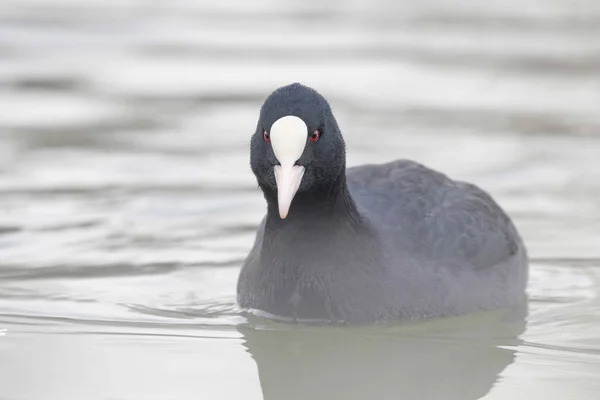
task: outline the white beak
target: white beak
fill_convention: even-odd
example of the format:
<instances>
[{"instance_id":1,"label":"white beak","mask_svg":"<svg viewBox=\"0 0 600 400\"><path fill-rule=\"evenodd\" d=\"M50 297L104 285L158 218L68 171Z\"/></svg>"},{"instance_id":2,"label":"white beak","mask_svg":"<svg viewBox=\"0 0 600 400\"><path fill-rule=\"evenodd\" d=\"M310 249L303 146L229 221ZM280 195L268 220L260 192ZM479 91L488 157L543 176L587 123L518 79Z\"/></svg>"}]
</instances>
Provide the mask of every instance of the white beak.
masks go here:
<instances>
[{"instance_id":1,"label":"white beak","mask_svg":"<svg viewBox=\"0 0 600 400\"><path fill-rule=\"evenodd\" d=\"M274 167L274 170L278 193L278 205L280 218L284 220L287 216L293 199L299 187L305 170L304 167L291 164L282 164L282 165Z\"/></svg>"},{"instance_id":2,"label":"white beak","mask_svg":"<svg viewBox=\"0 0 600 400\"><path fill-rule=\"evenodd\" d=\"M274 170L278 194L278 205L280 217L285 220L289 212L292 201L301 183L305 168L294 164L302 155L307 141L308 128L302 119L295 116L286 116L279 119L272 125L270 133L271 143L274 153L278 160L280 165L274 167Z\"/></svg>"}]
</instances>

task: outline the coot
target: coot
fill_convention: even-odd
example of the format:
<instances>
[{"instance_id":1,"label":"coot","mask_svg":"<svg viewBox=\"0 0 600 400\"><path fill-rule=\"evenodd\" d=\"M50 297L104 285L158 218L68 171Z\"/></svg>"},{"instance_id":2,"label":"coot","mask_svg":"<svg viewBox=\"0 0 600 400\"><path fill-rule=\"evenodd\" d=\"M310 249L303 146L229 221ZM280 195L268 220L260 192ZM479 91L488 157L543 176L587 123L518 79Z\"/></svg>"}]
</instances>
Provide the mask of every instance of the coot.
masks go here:
<instances>
[{"instance_id":1,"label":"coot","mask_svg":"<svg viewBox=\"0 0 600 400\"><path fill-rule=\"evenodd\" d=\"M379 165L365 165L346 169L344 140L328 103L315 89L295 83L275 90L262 105L256 130L251 139L250 165L267 202L267 212L258 229L254 245L243 265L237 286L237 299L241 308L259 311L284 319L356 322L415 319L456 315L513 306L523 302L528 273L528 259L524 244L510 219L488 194L472 184L457 181L413 161L401 160Z\"/></svg>"}]
</instances>

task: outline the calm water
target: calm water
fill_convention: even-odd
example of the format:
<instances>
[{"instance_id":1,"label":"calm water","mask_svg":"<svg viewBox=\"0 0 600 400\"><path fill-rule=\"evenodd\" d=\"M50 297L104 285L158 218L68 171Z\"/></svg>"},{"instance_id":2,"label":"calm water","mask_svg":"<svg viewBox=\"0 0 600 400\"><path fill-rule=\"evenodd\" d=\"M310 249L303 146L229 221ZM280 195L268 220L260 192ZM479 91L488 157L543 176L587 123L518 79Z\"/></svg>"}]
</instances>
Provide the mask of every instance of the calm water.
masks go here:
<instances>
[{"instance_id":1,"label":"calm water","mask_svg":"<svg viewBox=\"0 0 600 400\"><path fill-rule=\"evenodd\" d=\"M597 399L600 395L600 45L600 3L594 0L545 0L466 2L426 1L282 2L259 0L242 2L142 1L11 0L0 3L0 399L335 399ZM414 324L362 327L300 327L244 317L234 304L237 274L265 208L248 166L248 144L262 99L274 88L294 80L315 86L329 98L347 140L349 165L410 157L461 179L473 181L491 192L513 217L528 245L532 259L529 308Z\"/></svg>"}]
</instances>

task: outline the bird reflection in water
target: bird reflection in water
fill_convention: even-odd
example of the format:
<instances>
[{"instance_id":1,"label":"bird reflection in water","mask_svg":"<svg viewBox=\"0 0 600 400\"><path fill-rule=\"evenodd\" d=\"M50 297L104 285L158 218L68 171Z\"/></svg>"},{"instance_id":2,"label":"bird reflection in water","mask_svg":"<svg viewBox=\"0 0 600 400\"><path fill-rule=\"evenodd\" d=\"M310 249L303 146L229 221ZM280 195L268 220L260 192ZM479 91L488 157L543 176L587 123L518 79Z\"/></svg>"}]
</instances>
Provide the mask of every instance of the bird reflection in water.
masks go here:
<instances>
[{"instance_id":1,"label":"bird reflection in water","mask_svg":"<svg viewBox=\"0 0 600 400\"><path fill-rule=\"evenodd\" d=\"M490 391L502 371L514 361L514 348L520 344L519 336L525 329L526 305L520 308L411 324L362 326L357 327L289 325L262 321L252 321L257 317L251 317L248 323L238 328L244 337L246 348L256 362L264 400L323 399L458 399L463 400L478 399Z\"/></svg>"}]
</instances>

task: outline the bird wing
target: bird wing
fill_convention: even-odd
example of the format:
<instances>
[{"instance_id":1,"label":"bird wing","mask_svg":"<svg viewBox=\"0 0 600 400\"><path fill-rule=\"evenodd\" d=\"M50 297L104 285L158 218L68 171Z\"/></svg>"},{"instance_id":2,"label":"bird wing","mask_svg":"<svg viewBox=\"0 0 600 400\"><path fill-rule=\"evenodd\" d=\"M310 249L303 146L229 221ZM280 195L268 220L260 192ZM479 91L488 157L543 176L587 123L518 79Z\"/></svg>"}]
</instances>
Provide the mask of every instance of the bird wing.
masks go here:
<instances>
[{"instance_id":1,"label":"bird wing","mask_svg":"<svg viewBox=\"0 0 600 400\"><path fill-rule=\"evenodd\" d=\"M367 165L348 169L347 174L349 188L360 210L366 214L398 253L440 262L471 266L475 269L482 269L496 265L517 253L521 241L510 219L488 194L474 185L455 181L440 173L408 160L400 160L380 165Z\"/></svg>"}]
</instances>

